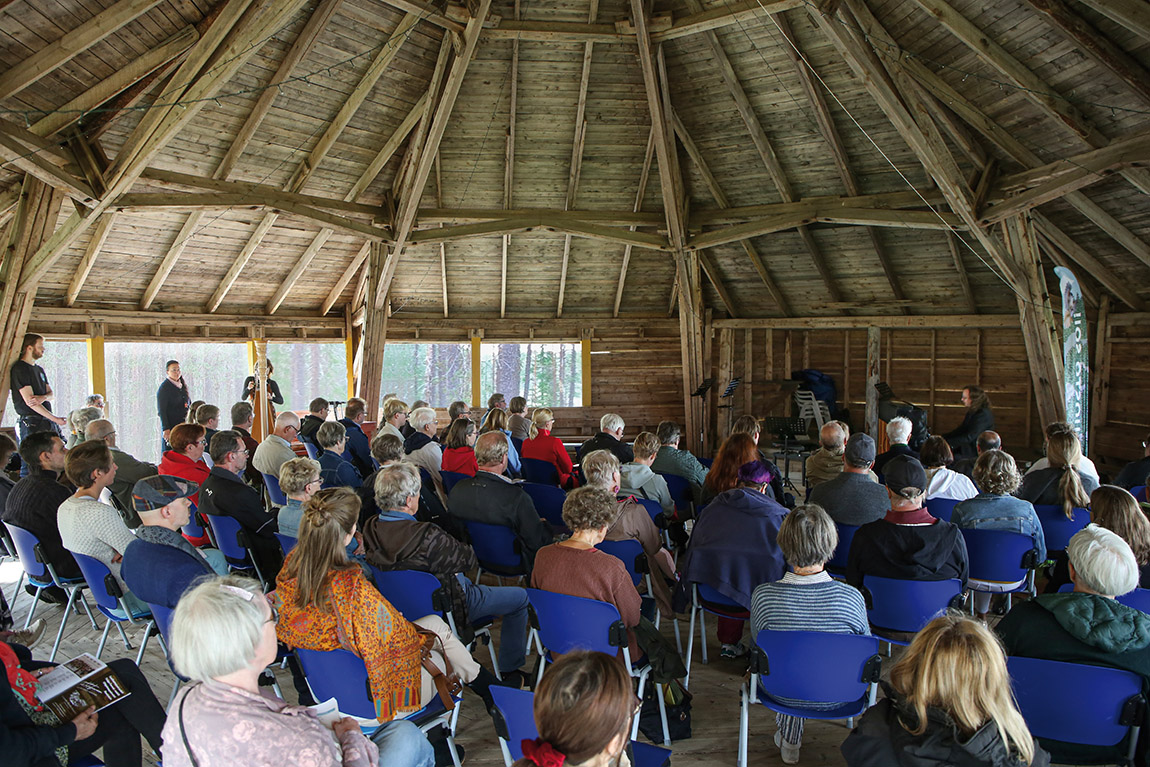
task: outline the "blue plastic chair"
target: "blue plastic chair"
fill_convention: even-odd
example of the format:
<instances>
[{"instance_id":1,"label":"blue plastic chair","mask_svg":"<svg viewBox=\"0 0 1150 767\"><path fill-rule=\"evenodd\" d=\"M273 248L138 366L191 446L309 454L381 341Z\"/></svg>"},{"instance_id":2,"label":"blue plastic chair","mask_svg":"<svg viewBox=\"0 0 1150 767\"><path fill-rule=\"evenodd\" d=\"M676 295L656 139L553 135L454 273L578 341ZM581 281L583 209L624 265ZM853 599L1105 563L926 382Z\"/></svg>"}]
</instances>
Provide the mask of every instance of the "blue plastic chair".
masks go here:
<instances>
[{"instance_id":1,"label":"blue plastic chair","mask_svg":"<svg viewBox=\"0 0 1150 767\"><path fill-rule=\"evenodd\" d=\"M198 513L196 504L190 502L189 509L189 522L181 528L182 533L189 538L200 539L206 536L211 540L212 534L204 528L203 515Z\"/></svg>"},{"instance_id":2,"label":"blue plastic chair","mask_svg":"<svg viewBox=\"0 0 1150 767\"><path fill-rule=\"evenodd\" d=\"M728 613L744 611L750 609L728 598L711 586L701 583L693 583L688 646L685 663L687 672L683 687L689 687L695 638L696 619L698 620L699 634L703 663L708 664L707 637L705 625L705 613L709 612L715 615L736 620L747 621L748 617L734 616Z\"/></svg>"},{"instance_id":3,"label":"blue plastic chair","mask_svg":"<svg viewBox=\"0 0 1150 767\"><path fill-rule=\"evenodd\" d=\"M762 630L756 638L756 645L751 652L749 680L741 686L740 724L737 765L746 766L750 705L758 703L776 712L809 719L832 720L846 719L849 723L874 703L881 670L878 637L820 632ZM819 710L779 702L776 698L843 704L831 710Z\"/></svg>"},{"instance_id":4,"label":"blue plastic chair","mask_svg":"<svg viewBox=\"0 0 1150 767\"><path fill-rule=\"evenodd\" d=\"M366 668L363 661L351 652L340 649L323 652L300 648L295 651L315 700L320 701L336 698L341 713L372 721L376 719L375 706L369 695L369 682ZM455 706L448 712L436 694L433 701L419 711L406 718L425 732L443 724L448 728L447 741L455 767L461 765L454 741L461 704L461 698L455 698Z\"/></svg>"},{"instance_id":5,"label":"blue plastic chair","mask_svg":"<svg viewBox=\"0 0 1150 767\"><path fill-rule=\"evenodd\" d=\"M961 532L965 540L968 554L969 577L968 586L972 591L984 591L973 580L997 583L1016 583L1022 580L1023 584L1006 592L1009 600L1012 593L1024 592L1034 595L1034 572L1040 563L1033 539L1028 535L1011 531L978 529L962 529ZM974 603L972 598L971 607L973 615Z\"/></svg>"},{"instance_id":6,"label":"blue plastic chair","mask_svg":"<svg viewBox=\"0 0 1150 767\"><path fill-rule=\"evenodd\" d=\"M855 526L835 523L838 533L838 543L834 554L825 566L827 570L844 574L847 566L850 548L855 534L859 528Z\"/></svg>"},{"instance_id":7,"label":"blue plastic chair","mask_svg":"<svg viewBox=\"0 0 1150 767\"><path fill-rule=\"evenodd\" d=\"M526 576L527 570L520 551L521 547L514 531L509 527L470 520L463 520L479 563L479 568L476 578L476 582L484 571L494 574L501 584L503 576L516 578Z\"/></svg>"},{"instance_id":8,"label":"blue plastic chair","mask_svg":"<svg viewBox=\"0 0 1150 767\"><path fill-rule=\"evenodd\" d=\"M35 589L32 606L25 621L24 629L30 624L39 603L39 596L44 589L54 585L68 593L68 598L48 661L53 661L59 648L68 618L77 600L82 605L94 629L100 630L82 593L87 587L84 577L62 578L56 574L55 570L44 553L41 543L35 534L25 529L9 523L7 526L21 563L29 582Z\"/></svg>"},{"instance_id":9,"label":"blue plastic chair","mask_svg":"<svg viewBox=\"0 0 1150 767\"><path fill-rule=\"evenodd\" d=\"M285 557L287 556L298 542L298 538L283 533L277 532L274 534L281 547L281 549Z\"/></svg>"},{"instance_id":10,"label":"blue plastic chair","mask_svg":"<svg viewBox=\"0 0 1150 767\"><path fill-rule=\"evenodd\" d=\"M538 514L554 528L560 531L569 533L570 531L562 519L562 506L566 499L566 493L559 486L552 484L543 484L532 482L524 482L521 487L531 499Z\"/></svg>"},{"instance_id":11,"label":"blue plastic chair","mask_svg":"<svg viewBox=\"0 0 1150 767\"><path fill-rule=\"evenodd\" d=\"M1130 491L1137 501L1143 502L1147 501L1147 489L1146 485L1139 485L1132 488Z\"/></svg>"},{"instance_id":12,"label":"blue plastic chair","mask_svg":"<svg viewBox=\"0 0 1150 767\"><path fill-rule=\"evenodd\" d=\"M320 453L318 445L308 440L301 439L300 440L304 447L308 457L314 460L318 460Z\"/></svg>"},{"instance_id":13,"label":"blue plastic chair","mask_svg":"<svg viewBox=\"0 0 1150 767\"><path fill-rule=\"evenodd\" d=\"M172 703L181 684L189 680L177 673L171 660L170 650L171 626L174 610L158 603L147 603L159 633L157 637L163 651L169 667L175 678L166 709L170 709Z\"/></svg>"},{"instance_id":14,"label":"blue plastic chair","mask_svg":"<svg viewBox=\"0 0 1150 767\"><path fill-rule=\"evenodd\" d=\"M874 628L882 631L916 633L934 618L953 606L956 598L962 595L962 584L957 578L937 581L921 581L889 578L867 575L864 579L863 595L866 600L869 621ZM882 637L883 641L898 644L908 643Z\"/></svg>"},{"instance_id":15,"label":"blue plastic chair","mask_svg":"<svg viewBox=\"0 0 1150 767\"><path fill-rule=\"evenodd\" d=\"M265 486L268 492L269 497L273 505L282 507L287 505L287 499L279 484L278 479L275 475L265 472L261 472Z\"/></svg>"},{"instance_id":16,"label":"blue plastic chair","mask_svg":"<svg viewBox=\"0 0 1150 767\"><path fill-rule=\"evenodd\" d=\"M647 598L652 600L654 595L650 562L642 548L642 544L636 540L603 541L596 545L598 549L620 560L626 569L636 588L645 578ZM673 625L677 645L681 654L682 650L680 631L676 616L672 615ZM654 626L659 627L661 620L661 611L656 607Z\"/></svg>"},{"instance_id":17,"label":"blue plastic chair","mask_svg":"<svg viewBox=\"0 0 1150 767\"><path fill-rule=\"evenodd\" d=\"M19 556L14 543L3 522L0 522L0 566L8 559L18 562ZM22 569L9 607L14 607L22 587L25 574Z\"/></svg>"},{"instance_id":18,"label":"blue plastic chair","mask_svg":"<svg viewBox=\"0 0 1150 767\"><path fill-rule=\"evenodd\" d=\"M641 700L651 668L647 663L637 664L630 657L627 629L614 605L605 602L528 588L527 593L538 623L537 632L541 661L537 682L543 678L549 652L557 656L576 650L592 650L614 655L620 650L630 675L638 680L638 695ZM656 685L664 737L664 746L670 745L662 684ZM637 717L632 726L631 740L637 737L639 722Z\"/></svg>"},{"instance_id":19,"label":"blue plastic chair","mask_svg":"<svg viewBox=\"0 0 1150 767\"><path fill-rule=\"evenodd\" d=\"M637 497L633 499L644 507L654 523L662 532L664 546L669 550L673 549L669 534L667 530L669 520L661 505L655 500Z\"/></svg>"},{"instance_id":20,"label":"blue plastic chair","mask_svg":"<svg viewBox=\"0 0 1150 767\"><path fill-rule=\"evenodd\" d=\"M926 500L926 508L931 515L939 519L950 522L955 507L960 501L954 499L942 498L934 498Z\"/></svg>"},{"instance_id":21,"label":"blue plastic chair","mask_svg":"<svg viewBox=\"0 0 1150 767\"><path fill-rule=\"evenodd\" d=\"M441 479L445 493L450 494L452 488L460 481L471 478L470 476L463 473L441 470Z\"/></svg>"},{"instance_id":22,"label":"blue plastic chair","mask_svg":"<svg viewBox=\"0 0 1150 767\"><path fill-rule=\"evenodd\" d=\"M1137 588L1132 591L1116 597L1116 601L1127 606L1138 610L1142 612L1150 614L1150 589Z\"/></svg>"},{"instance_id":23,"label":"blue plastic chair","mask_svg":"<svg viewBox=\"0 0 1150 767\"><path fill-rule=\"evenodd\" d=\"M124 598L124 590L107 565L96 558L76 552L71 552L77 562L95 601L97 608L107 619L94 657L100 660L111 626L115 624L127 650L133 649L122 627L123 622L135 625L141 622L146 623L144 636L135 659L136 665L140 664L155 623L150 612L145 611L133 613L126 604Z\"/></svg>"},{"instance_id":24,"label":"blue plastic chair","mask_svg":"<svg viewBox=\"0 0 1150 767\"><path fill-rule=\"evenodd\" d=\"M512 437L511 441L514 446L516 450L517 454L522 455L522 451L524 440L518 438Z\"/></svg>"},{"instance_id":25,"label":"blue plastic chair","mask_svg":"<svg viewBox=\"0 0 1150 767\"><path fill-rule=\"evenodd\" d=\"M1068 544L1071 537L1090 523L1091 516L1089 510L1077 507L1073 509L1074 520L1067 519L1061 505L1039 505L1035 504L1034 508L1043 529L1045 543L1048 551L1057 551L1064 550Z\"/></svg>"},{"instance_id":26,"label":"blue plastic chair","mask_svg":"<svg viewBox=\"0 0 1150 767\"><path fill-rule=\"evenodd\" d=\"M1127 764L1133 765L1136 746L1146 700L1142 693L1142 677L1132 672L1098 666L1013 656L1007 658L1007 665L1018 706L1031 732L1036 738L1101 747L1115 747L1128 738Z\"/></svg>"},{"instance_id":27,"label":"blue plastic chair","mask_svg":"<svg viewBox=\"0 0 1150 767\"><path fill-rule=\"evenodd\" d=\"M506 767L510 767L514 761L522 758L522 740L534 740L538 735L533 715L534 692L493 686L491 690L494 703L493 720ZM631 760L633 767L664 767L670 759L671 750L638 741L631 741Z\"/></svg>"},{"instance_id":28,"label":"blue plastic chair","mask_svg":"<svg viewBox=\"0 0 1150 767\"><path fill-rule=\"evenodd\" d=\"M245 561L243 565L233 565L229 562L229 570L254 570L258 579L266 591L267 583L251 552L246 533L235 518L222 515L204 515L214 535L214 539L222 553L229 559Z\"/></svg>"},{"instance_id":29,"label":"blue plastic chair","mask_svg":"<svg viewBox=\"0 0 1150 767\"><path fill-rule=\"evenodd\" d=\"M688 515L692 508L690 483L684 478L675 474L660 473L666 482L671 496L677 510L681 516Z\"/></svg>"},{"instance_id":30,"label":"blue plastic chair","mask_svg":"<svg viewBox=\"0 0 1150 767\"><path fill-rule=\"evenodd\" d=\"M559 486L559 472L553 463L544 460L521 457L521 463L523 478L529 482Z\"/></svg>"}]
</instances>

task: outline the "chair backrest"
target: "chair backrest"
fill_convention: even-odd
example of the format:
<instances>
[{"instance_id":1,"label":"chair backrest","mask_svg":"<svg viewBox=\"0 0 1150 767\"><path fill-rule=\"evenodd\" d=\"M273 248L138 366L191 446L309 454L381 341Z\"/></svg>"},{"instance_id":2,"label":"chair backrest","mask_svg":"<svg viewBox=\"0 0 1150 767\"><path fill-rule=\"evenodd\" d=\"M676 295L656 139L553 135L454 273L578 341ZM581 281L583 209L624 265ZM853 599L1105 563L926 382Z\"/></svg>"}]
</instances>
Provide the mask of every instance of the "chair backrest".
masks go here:
<instances>
[{"instance_id":1,"label":"chair backrest","mask_svg":"<svg viewBox=\"0 0 1150 767\"><path fill-rule=\"evenodd\" d=\"M412 621L428 615L444 615L445 606L441 602L446 598L442 591L442 585L438 578L431 573L413 570L382 570L370 565L372 578L378 590L407 620Z\"/></svg>"},{"instance_id":2,"label":"chair backrest","mask_svg":"<svg viewBox=\"0 0 1150 767\"><path fill-rule=\"evenodd\" d=\"M515 532L509 527L470 520L464 522L474 550L482 568L497 574L518 575L526 573Z\"/></svg>"},{"instance_id":3,"label":"chair backrest","mask_svg":"<svg viewBox=\"0 0 1150 767\"><path fill-rule=\"evenodd\" d=\"M162 636L170 646L171 635L170 632L172 619L174 610L159 604L149 602L147 604L151 613Z\"/></svg>"},{"instance_id":4,"label":"chair backrest","mask_svg":"<svg viewBox=\"0 0 1150 767\"><path fill-rule=\"evenodd\" d=\"M849 552L853 538L859 527L851 525L846 525L835 523L838 533L838 543L834 554L827 564L827 568L837 570L845 570L847 566Z\"/></svg>"},{"instance_id":5,"label":"chair backrest","mask_svg":"<svg viewBox=\"0 0 1150 767\"><path fill-rule=\"evenodd\" d=\"M31 578L43 581L52 580L46 565L37 554L41 544L38 537L30 531L12 524L8 522L7 526L21 563L26 574Z\"/></svg>"},{"instance_id":6,"label":"chair backrest","mask_svg":"<svg viewBox=\"0 0 1150 767\"><path fill-rule=\"evenodd\" d=\"M690 483L684 478L678 475L665 473L659 473L667 483L669 493L673 500L677 511L685 512L690 510L691 500Z\"/></svg>"},{"instance_id":7,"label":"chair backrest","mask_svg":"<svg viewBox=\"0 0 1150 767\"><path fill-rule=\"evenodd\" d=\"M641 544L636 540L623 540L609 541L605 540L596 545L598 549L620 560L624 565L634 584L638 586L642 579L644 573L649 572L649 565Z\"/></svg>"},{"instance_id":8,"label":"chair backrest","mask_svg":"<svg viewBox=\"0 0 1150 767\"><path fill-rule=\"evenodd\" d=\"M854 702L867 696L869 683L877 680L881 662L878 654L879 638L871 636L803 631L784 631L765 629L758 634L755 641L766 657L768 667L760 673L760 687L771 696L811 702Z\"/></svg>"},{"instance_id":9,"label":"chair backrest","mask_svg":"<svg viewBox=\"0 0 1150 767\"><path fill-rule=\"evenodd\" d=\"M657 500L636 497L633 499L643 506L655 524L660 527L666 527L666 522L665 514L662 507Z\"/></svg>"},{"instance_id":10,"label":"chair backrest","mask_svg":"<svg viewBox=\"0 0 1150 767\"><path fill-rule=\"evenodd\" d=\"M558 485L560 480L557 468L549 461L523 457L521 463L523 476L527 481L541 484Z\"/></svg>"},{"instance_id":11,"label":"chair backrest","mask_svg":"<svg viewBox=\"0 0 1150 767\"><path fill-rule=\"evenodd\" d=\"M1016 700L1031 732L1035 737L1094 746L1114 746L1127 736L1130 724L1140 724L1140 717L1131 722L1129 716L1122 716L1129 700L1141 698L1142 677L1132 672L1098 666L1012 656L1006 660Z\"/></svg>"},{"instance_id":12,"label":"chair backrest","mask_svg":"<svg viewBox=\"0 0 1150 767\"><path fill-rule=\"evenodd\" d=\"M180 529L187 536L191 538L203 538L206 534L205 530L201 523L201 518L197 513L197 506L193 503L189 503L189 522Z\"/></svg>"},{"instance_id":13,"label":"chair backrest","mask_svg":"<svg viewBox=\"0 0 1150 767\"><path fill-rule=\"evenodd\" d=\"M230 516L220 515L204 515L213 532L217 544L220 550L227 558L241 560L247 556L247 549L239 540L243 532L239 522Z\"/></svg>"},{"instance_id":14,"label":"chair backrest","mask_svg":"<svg viewBox=\"0 0 1150 767\"><path fill-rule=\"evenodd\" d=\"M888 578L868 575L864 577L864 588L869 592L868 609L868 619L872 625L892 631L907 632L917 632L931 620L944 612L954 598L962 592L961 583L957 578L938 581L920 581Z\"/></svg>"},{"instance_id":15,"label":"chair backrest","mask_svg":"<svg viewBox=\"0 0 1150 767\"><path fill-rule=\"evenodd\" d=\"M276 531L275 536L281 547L281 549L285 557L287 556L298 542L298 538L282 533Z\"/></svg>"},{"instance_id":16,"label":"chair backrest","mask_svg":"<svg viewBox=\"0 0 1150 767\"><path fill-rule=\"evenodd\" d=\"M1130 592L1116 597L1116 601L1127 606L1138 610L1142 612L1150 614L1150 589L1137 588Z\"/></svg>"},{"instance_id":17,"label":"chair backrest","mask_svg":"<svg viewBox=\"0 0 1150 767\"><path fill-rule=\"evenodd\" d=\"M1048 551L1056 551L1065 549L1071 537L1090 523L1090 514L1087 509L1079 508L1073 508L1074 520L1067 519L1061 505L1036 505L1033 506L1043 528L1045 543Z\"/></svg>"},{"instance_id":18,"label":"chair backrest","mask_svg":"<svg viewBox=\"0 0 1150 767\"><path fill-rule=\"evenodd\" d=\"M535 740L538 736L533 713L533 703L534 695L532 691L493 685L490 689L496 713L495 724L497 734L506 741L507 748L513 761L522 758L522 740Z\"/></svg>"},{"instance_id":19,"label":"chair backrest","mask_svg":"<svg viewBox=\"0 0 1150 767\"><path fill-rule=\"evenodd\" d=\"M726 596L713 587L703 583L695 583L694 585L698 599L704 601L710 606L717 606L735 611L747 610L746 606L742 605Z\"/></svg>"},{"instance_id":20,"label":"chair backrest","mask_svg":"<svg viewBox=\"0 0 1150 767\"><path fill-rule=\"evenodd\" d=\"M954 499L942 498L935 498L926 500L926 507L930 514L937 518L948 522L951 521L954 508L960 501Z\"/></svg>"},{"instance_id":21,"label":"chair backrest","mask_svg":"<svg viewBox=\"0 0 1150 767\"><path fill-rule=\"evenodd\" d=\"M319 701L336 698L340 713L368 719L376 719L374 703L370 697L367 671L363 661L356 655L346 650L318 651L299 648L295 651L314 696Z\"/></svg>"},{"instance_id":22,"label":"chair backrest","mask_svg":"<svg viewBox=\"0 0 1150 767\"><path fill-rule=\"evenodd\" d=\"M457 472L441 470L441 480L446 493L450 493L451 490L458 482L469 478L469 475Z\"/></svg>"},{"instance_id":23,"label":"chair backrest","mask_svg":"<svg viewBox=\"0 0 1150 767\"><path fill-rule=\"evenodd\" d=\"M1003 583L1013 583L1024 579L1032 566L1037 566L1037 553L1028 556L1035 548L1033 539L1028 535L1012 531L977 529L961 529L966 544L970 579Z\"/></svg>"},{"instance_id":24,"label":"chair backrest","mask_svg":"<svg viewBox=\"0 0 1150 767\"><path fill-rule=\"evenodd\" d=\"M1131 494L1134 495L1135 499L1141 502L1147 501L1147 485L1138 485L1130 489Z\"/></svg>"},{"instance_id":25,"label":"chair backrest","mask_svg":"<svg viewBox=\"0 0 1150 767\"><path fill-rule=\"evenodd\" d=\"M518 455L522 454L524 440L518 438L512 437L511 441Z\"/></svg>"},{"instance_id":26,"label":"chair backrest","mask_svg":"<svg viewBox=\"0 0 1150 767\"><path fill-rule=\"evenodd\" d=\"M564 530L568 529L562 519L562 506L566 499L566 494L559 486L552 484L542 484L534 482L524 482L521 487L531 499L538 514L554 527Z\"/></svg>"},{"instance_id":27,"label":"chair backrest","mask_svg":"<svg viewBox=\"0 0 1150 767\"><path fill-rule=\"evenodd\" d=\"M114 610L120 607L119 599L123 591L107 565L96 558L76 552L71 552L78 565L92 595L95 599L97 606L103 610Z\"/></svg>"},{"instance_id":28,"label":"chair backrest","mask_svg":"<svg viewBox=\"0 0 1150 767\"><path fill-rule=\"evenodd\" d=\"M280 487L278 479L275 475L265 472L261 472L263 479L265 485L272 503L277 506L286 506L287 502L286 496Z\"/></svg>"},{"instance_id":29,"label":"chair backrest","mask_svg":"<svg viewBox=\"0 0 1150 767\"><path fill-rule=\"evenodd\" d=\"M540 638L546 649L555 654L562 654L579 649L604 652L615 656L618 647L627 645L627 635L618 610L615 606L604 602L534 589L526 589L529 600L538 620Z\"/></svg>"},{"instance_id":30,"label":"chair backrest","mask_svg":"<svg viewBox=\"0 0 1150 767\"><path fill-rule=\"evenodd\" d=\"M309 458L317 461L319 457L319 449L317 445L310 441L301 438L301 441Z\"/></svg>"}]
</instances>

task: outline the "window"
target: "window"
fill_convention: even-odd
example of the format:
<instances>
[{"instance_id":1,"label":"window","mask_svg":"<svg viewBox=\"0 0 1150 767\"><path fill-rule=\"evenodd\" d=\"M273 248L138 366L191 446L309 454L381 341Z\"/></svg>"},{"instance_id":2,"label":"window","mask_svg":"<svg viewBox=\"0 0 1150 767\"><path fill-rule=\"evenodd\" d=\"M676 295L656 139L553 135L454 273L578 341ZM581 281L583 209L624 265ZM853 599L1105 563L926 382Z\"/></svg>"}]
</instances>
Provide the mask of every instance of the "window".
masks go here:
<instances>
[{"instance_id":1,"label":"window","mask_svg":"<svg viewBox=\"0 0 1150 767\"><path fill-rule=\"evenodd\" d=\"M480 389L486 406L486 398L496 392L503 393L508 400L515 396L525 396L530 406L569 407L582 405L582 368L581 345L577 343L521 344L504 343L500 344L482 344L481 349L481 368Z\"/></svg>"},{"instance_id":2,"label":"window","mask_svg":"<svg viewBox=\"0 0 1150 767\"><path fill-rule=\"evenodd\" d=\"M53 413L65 418L71 410L84 407L87 396L93 392L89 391L90 384L87 365L87 354L86 343L82 341L55 341L48 338L45 342L45 355L37 362L44 370L54 394L50 407ZM15 427L17 418L11 398L5 409L2 425ZM21 396L13 392L10 396Z\"/></svg>"},{"instance_id":3,"label":"window","mask_svg":"<svg viewBox=\"0 0 1150 767\"><path fill-rule=\"evenodd\" d=\"M347 375L346 346L342 343L268 343L268 357L274 368L271 378L275 380L285 400L283 405L274 405L277 412L285 410L306 411L310 402L317 397L338 401L347 399ZM372 420L376 414L369 412L367 417ZM244 375L252 375L251 370Z\"/></svg>"},{"instance_id":4,"label":"window","mask_svg":"<svg viewBox=\"0 0 1150 767\"><path fill-rule=\"evenodd\" d=\"M389 343L385 345L381 390L382 394L395 393L409 405L418 400L425 400L435 407L446 407L453 401L460 400L471 403L471 371L470 348L469 344L431 343Z\"/></svg>"}]
</instances>

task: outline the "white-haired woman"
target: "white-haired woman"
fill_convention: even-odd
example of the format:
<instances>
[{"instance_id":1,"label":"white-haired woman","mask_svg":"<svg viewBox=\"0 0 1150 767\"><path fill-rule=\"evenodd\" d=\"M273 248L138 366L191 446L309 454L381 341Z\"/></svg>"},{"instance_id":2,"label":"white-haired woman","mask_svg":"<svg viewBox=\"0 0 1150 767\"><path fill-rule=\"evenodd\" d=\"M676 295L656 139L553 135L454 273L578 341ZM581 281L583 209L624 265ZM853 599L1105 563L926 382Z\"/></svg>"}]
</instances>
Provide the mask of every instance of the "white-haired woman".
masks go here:
<instances>
[{"instance_id":1,"label":"white-haired woman","mask_svg":"<svg viewBox=\"0 0 1150 767\"><path fill-rule=\"evenodd\" d=\"M279 485L287 500L287 504L279 510L277 517L279 533L298 538L300 523L303 512L303 506L322 486L320 462L309 458L294 458L281 465L278 476Z\"/></svg>"},{"instance_id":2,"label":"white-haired woman","mask_svg":"<svg viewBox=\"0 0 1150 767\"><path fill-rule=\"evenodd\" d=\"M183 595L174 613L171 631L171 654L175 669L195 682L178 693L163 732L163 763L177 767L220 767L224 765L270 765L305 764L317 767L373 767L377 764L432 767L435 753L415 724L404 721L387 723L375 736L378 746L364 736L356 721L348 717L335 722L333 735L309 710L260 693L259 676L277 658L276 615L255 581L234 575L204 580Z\"/></svg>"}]
</instances>

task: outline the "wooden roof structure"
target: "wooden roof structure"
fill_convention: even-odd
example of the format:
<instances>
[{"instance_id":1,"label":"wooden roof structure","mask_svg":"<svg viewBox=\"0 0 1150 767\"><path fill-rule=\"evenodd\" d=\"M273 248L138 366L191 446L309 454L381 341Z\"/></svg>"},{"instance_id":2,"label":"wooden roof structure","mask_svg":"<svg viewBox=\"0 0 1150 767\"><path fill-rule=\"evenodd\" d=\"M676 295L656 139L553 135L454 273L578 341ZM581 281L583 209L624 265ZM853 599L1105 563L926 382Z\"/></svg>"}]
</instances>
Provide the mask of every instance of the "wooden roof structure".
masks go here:
<instances>
[{"instance_id":1,"label":"wooden roof structure","mask_svg":"<svg viewBox=\"0 0 1150 767\"><path fill-rule=\"evenodd\" d=\"M466 324L489 318L557 318L589 322L679 315L686 394L702 376L704 312L739 319L841 316L1020 314L1035 384L1060 378L1046 270L1061 263L1076 269L1091 305L1144 310L1150 265L1150 9L1140 0L664 0L445 0L0 0L0 220L7 228L4 300L6 352L33 314L56 321L204 322L356 325L368 364L382 353L388 317L433 318Z\"/></svg>"}]
</instances>

